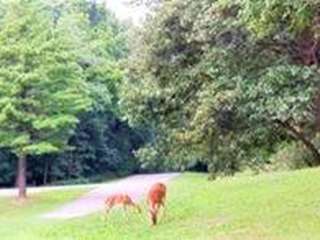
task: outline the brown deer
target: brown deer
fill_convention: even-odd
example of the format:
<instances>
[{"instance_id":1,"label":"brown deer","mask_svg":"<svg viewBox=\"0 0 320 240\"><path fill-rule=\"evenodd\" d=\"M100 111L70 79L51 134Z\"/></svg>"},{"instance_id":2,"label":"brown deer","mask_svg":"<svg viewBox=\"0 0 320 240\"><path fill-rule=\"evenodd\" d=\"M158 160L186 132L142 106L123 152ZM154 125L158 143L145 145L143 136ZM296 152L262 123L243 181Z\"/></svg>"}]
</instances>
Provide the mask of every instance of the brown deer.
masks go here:
<instances>
[{"instance_id":1,"label":"brown deer","mask_svg":"<svg viewBox=\"0 0 320 240\"><path fill-rule=\"evenodd\" d=\"M148 203L149 207L149 211L152 225L156 225L157 224L158 216L159 211L162 206L164 212L165 205L166 191L166 186L162 183L157 183L153 185L152 185L148 193L147 198Z\"/></svg>"},{"instance_id":2,"label":"brown deer","mask_svg":"<svg viewBox=\"0 0 320 240\"><path fill-rule=\"evenodd\" d=\"M113 207L121 204L125 211L126 210L128 206L136 208L139 213L141 213L141 210L139 206L135 203L134 202L129 195L125 194L115 194L108 196L105 201L105 214L108 214Z\"/></svg>"}]
</instances>

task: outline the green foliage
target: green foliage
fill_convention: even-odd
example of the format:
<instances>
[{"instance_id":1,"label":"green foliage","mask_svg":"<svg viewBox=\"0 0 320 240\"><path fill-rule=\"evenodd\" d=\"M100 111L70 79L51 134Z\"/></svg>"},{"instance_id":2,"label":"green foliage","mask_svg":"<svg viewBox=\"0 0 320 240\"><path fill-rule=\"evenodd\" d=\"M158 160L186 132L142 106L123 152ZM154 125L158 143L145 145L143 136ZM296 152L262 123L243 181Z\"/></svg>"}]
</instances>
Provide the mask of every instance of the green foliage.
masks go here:
<instances>
[{"instance_id":1,"label":"green foliage","mask_svg":"<svg viewBox=\"0 0 320 240\"><path fill-rule=\"evenodd\" d=\"M17 153L28 154L28 183L36 185L60 182L84 182L105 179L115 175L123 175L138 171L139 165L134 157L133 153L143 142L143 129L131 129L126 122L119 119L118 100L118 89L123 77L123 71L120 67L119 61L127 55L128 49L126 37L127 29L118 22L113 15L106 10L102 4L84 0L60 1L23 1L15 0L10 2L4 1L0 6L10 10L2 12L1 23L5 28L0 29L0 38L3 42L0 52L0 60L3 64L0 70L1 76L0 105L4 106L0 120L7 124L0 127L3 146L9 147ZM0 179L0 185L14 185L16 158L5 151L0 150L0 172L4 174Z\"/></svg>"},{"instance_id":2,"label":"green foliage","mask_svg":"<svg viewBox=\"0 0 320 240\"><path fill-rule=\"evenodd\" d=\"M272 170L294 170L303 168L307 167L310 163L309 162L312 157L311 157L309 152L300 144L296 143L284 143L280 145L279 145L277 150L275 154L271 156L270 161L271 166Z\"/></svg>"},{"instance_id":3,"label":"green foliage","mask_svg":"<svg viewBox=\"0 0 320 240\"><path fill-rule=\"evenodd\" d=\"M83 72L77 63L77 59L74 53L76 48L71 39L62 29L68 28L67 21L61 20L61 24L54 26L50 17L39 10L42 5L33 4L23 1L14 1L6 4L7 10L1 21L0 40L0 84L1 88L0 97L0 143L2 147L8 147L18 155L34 155L61 151L66 148L66 143L78 122L77 115L90 107L91 103L83 76Z\"/></svg>"},{"instance_id":4,"label":"green foliage","mask_svg":"<svg viewBox=\"0 0 320 240\"><path fill-rule=\"evenodd\" d=\"M306 59L300 44L304 31L316 35L311 24L316 16L316 2L296 1L292 4L287 1L242 0L236 1L186 1L177 0L165 2L145 28L137 33L136 39L144 44L138 45L132 40L134 48L128 61L128 78L121 87L121 106L126 119L132 124L147 124L156 131L152 144L140 151L141 160L150 162L153 157L159 166L161 160L166 169L169 161L173 169L178 165L183 168L198 160L208 164L212 172L222 171L233 173L241 169L243 165L252 165L251 159L258 159L259 149L269 145L269 155L275 151L275 145L292 138L285 131L294 134L295 141L301 141L308 146L317 158L313 144L309 140L313 138L312 123L314 117L311 107L319 85L319 73L316 59Z\"/></svg>"},{"instance_id":5,"label":"green foliage","mask_svg":"<svg viewBox=\"0 0 320 240\"><path fill-rule=\"evenodd\" d=\"M287 1L288 0L280 1L275 0L273 1L256 1L236 1L241 6L242 10L240 15L243 21L248 27L248 29L256 33L260 37L264 37L267 35L272 35L277 33L277 31L282 30L286 28L290 30L290 32L296 33L297 32L302 31L312 23L313 18L313 14L316 10L317 5L318 3L307 0ZM226 2L228 2L232 4L231 0Z\"/></svg>"},{"instance_id":6,"label":"green foliage","mask_svg":"<svg viewBox=\"0 0 320 240\"><path fill-rule=\"evenodd\" d=\"M106 178L116 174L123 175L139 170L139 166L134 158L133 151L141 145L143 141L138 130L130 129L128 125L120 121L111 113L87 113L81 118L81 122L69 142L74 148L73 150L56 156L52 156L55 160L51 162L52 173L49 177L53 182L60 180L82 178L93 179L101 176ZM41 171L37 174L41 175Z\"/></svg>"}]
</instances>

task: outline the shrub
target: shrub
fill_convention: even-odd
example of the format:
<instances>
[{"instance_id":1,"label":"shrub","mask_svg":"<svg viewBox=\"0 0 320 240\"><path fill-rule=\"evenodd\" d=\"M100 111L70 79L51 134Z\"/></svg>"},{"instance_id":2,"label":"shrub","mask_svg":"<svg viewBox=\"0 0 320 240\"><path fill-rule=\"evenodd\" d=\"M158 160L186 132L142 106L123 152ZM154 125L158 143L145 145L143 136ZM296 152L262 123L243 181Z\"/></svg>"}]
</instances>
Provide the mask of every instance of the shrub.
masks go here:
<instances>
[{"instance_id":1,"label":"shrub","mask_svg":"<svg viewBox=\"0 0 320 240\"><path fill-rule=\"evenodd\" d=\"M313 158L311 154L304 146L299 143L293 142L289 143L282 143L278 148L275 154L272 155L270 159L271 169L269 170L293 170L308 167Z\"/></svg>"}]
</instances>

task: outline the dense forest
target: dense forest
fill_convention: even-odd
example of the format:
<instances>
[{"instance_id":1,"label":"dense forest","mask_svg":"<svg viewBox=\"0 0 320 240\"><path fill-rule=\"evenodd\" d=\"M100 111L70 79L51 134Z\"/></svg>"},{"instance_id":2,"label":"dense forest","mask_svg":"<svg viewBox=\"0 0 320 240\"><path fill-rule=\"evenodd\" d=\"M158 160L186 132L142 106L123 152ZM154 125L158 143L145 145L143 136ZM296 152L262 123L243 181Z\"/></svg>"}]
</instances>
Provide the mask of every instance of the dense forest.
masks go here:
<instances>
[{"instance_id":1,"label":"dense forest","mask_svg":"<svg viewBox=\"0 0 320 240\"><path fill-rule=\"evenodd\" d=\"M210 172L213 178L219 175L231 175L239 171L251 170L255 172L320 166L320 97L319 93L320 73L319 69L320 53L320 0L273 0L200 0L132 1L138 4L145 4L151 9L147 20L139 26L121 22L98 1L78 0L63 1L45 0L0 0L0 186L12 186L17 183L21 188L20 195L25 195L24 184L35 185L99 181L107 178L142 172L198 170Z\"/></svg>"},{"instance_id":2,"label":"dense forest","mask_svg":"<svg viewBox=\"0 0 320 240\"><path fill-rule=\"evenodd\" d=\"M27 168L26 172L28 183L34 185L56 183L97 181L107 178L139 171L139 166L133 151L143 144L145 131L139 128L133 128L120 118L118 88L125 74L119 62L128 55L128 47L126 39L127 29L110 13L101 5L88 1L42 1L1 1L0 57L1 61L0 74L0 109L0 140L2 147L0 165L0 185L13 186L17 180L17 168L22 158Z\"/></svg>"}]
</instances>

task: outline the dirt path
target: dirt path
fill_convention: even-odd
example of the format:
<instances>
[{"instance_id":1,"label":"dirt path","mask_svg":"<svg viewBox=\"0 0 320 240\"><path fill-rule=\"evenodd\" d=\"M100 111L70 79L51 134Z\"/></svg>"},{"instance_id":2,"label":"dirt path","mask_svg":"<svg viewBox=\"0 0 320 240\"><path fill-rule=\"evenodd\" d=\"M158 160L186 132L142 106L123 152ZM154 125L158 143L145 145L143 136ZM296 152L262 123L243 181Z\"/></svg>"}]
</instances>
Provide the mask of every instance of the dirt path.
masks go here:
<instances>
[{"instance_id":1,"label":"dirt path","mask_svg":"<svg viewBox=\"0 0 320 240\"><path fill-rule=\"evenodd\" d=\"M102 185L91 191L79 199L65 205L58 209L43 216L44 218L57 219L67 219L71 218L80 217L102 210L104 205L103 204L105 198L109 195L115 193L126 193L130 195L135 201L140 200L152 184L156 182L167 182L173 178L178 176L180 174L174 173L168 173L166 174L158 174L136 175Z\"/></svg>"},{"instance_id":2,"label":"dirt path","mask_svg":"<svg viewBox=\"0 0 320 240\"><path fill-rule=\"evenodd\" d=\"M104 184L98 183L100 184L88 184L60 186L56 186L38 187L28 187L27 191L29 195L30 194L34 194L42 192L51 191L57 191L69 189L94 189L106 185ZM0 189L0 197L13 197L17 196L18 192L18 189L14 188L8 188L10 189L5 188L7 189Z\"/></svg>"}]
</instances>

